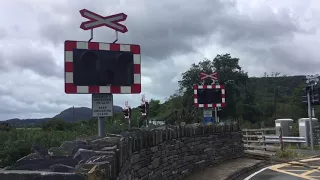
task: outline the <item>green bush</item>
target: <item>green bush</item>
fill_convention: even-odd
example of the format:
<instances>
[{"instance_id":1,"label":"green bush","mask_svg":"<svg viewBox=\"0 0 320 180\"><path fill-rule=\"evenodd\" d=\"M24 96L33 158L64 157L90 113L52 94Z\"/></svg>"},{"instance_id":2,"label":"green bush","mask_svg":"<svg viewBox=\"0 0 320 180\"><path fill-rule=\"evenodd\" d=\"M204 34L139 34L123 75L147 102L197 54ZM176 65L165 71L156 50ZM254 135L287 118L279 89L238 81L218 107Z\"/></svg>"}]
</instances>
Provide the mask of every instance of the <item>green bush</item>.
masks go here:
<instances>
[{"instance_id":1,"label":"green bush","mask_svg":"<svg viewBox=\"0 0 320 180\"><path fill-rule=\"evenodd\" d=\"M56 147L60 146L62 142L76 139L76 137L83 137L92 136L97 134L97 120L93 119L85 121L79 121L75 123L70 123L58 119L54 119L42 124L40 128L19 128L13 129L6 131L0 131L0 167L10 166L16 161L21 158L31 153L31 148L32 144L36 143L42 146L47 149L51 147ZM121 121L107 121L106 126L107 132L111 132L120 131L128 127Z\"/></svg>"},{"instance_id":2,"label":"green bush","mask_svg":"<svg viewBox=\"0 0 320 180\"><path fill-rule=\"evenodd\" d=\"M290 159L299 157L299 154L298 153L291 150L285 149L283 150L281 150L277 151L276 156L279 158Z\"/></svg>"},{"instance_id":3,"label":"green bush","mask_svg":"<svg viewBox=\"0 0 320 180\"><path fill-rule=\"evenodd\" d=\"M29 128L27 129L18 129L6 132L0 132L0 138L1 136L0 145L0 167L2 167L10 165L22 157L27 155L31 152L31 148L32 144L36 143L41 145L47 149L53 146L59 146L63 141L76 139L77 132L73 131L50 131L34 130Z\"/></svg>"},{"instance_id":4,"label":"green bush","mask_svg":"<svg viewBox=\"0 0 320 180\"><path fill-rule=\"evenodd\" d=\"M74 124L72 123L66 122L60 119L53 119L47 122L42 124L42 129L46 131L61 131L70 130L74 130Z\"/></svg>"}]
</instances>

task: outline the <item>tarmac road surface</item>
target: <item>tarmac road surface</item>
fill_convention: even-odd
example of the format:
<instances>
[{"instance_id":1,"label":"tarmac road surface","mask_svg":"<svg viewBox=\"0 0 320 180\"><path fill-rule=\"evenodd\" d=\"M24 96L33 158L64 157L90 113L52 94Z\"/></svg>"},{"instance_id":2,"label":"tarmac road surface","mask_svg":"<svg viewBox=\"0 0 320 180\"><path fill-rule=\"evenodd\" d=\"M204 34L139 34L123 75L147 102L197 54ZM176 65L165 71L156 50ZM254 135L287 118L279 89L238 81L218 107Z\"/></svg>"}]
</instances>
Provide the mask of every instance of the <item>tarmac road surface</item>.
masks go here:
<instances>
[{"instance_id":1,"label":"tarmac road surface","mask_svg":"<svg viewBox=\"0 0 320 180\"><path fill-rule=\"evenodd\" d=\"M251 172L252 174L246 177L240 177L236 180L240 180L240 178L244 180L306 180L304 179L311 180L320 180L320 158L308 158L310 159L305 159L297 161L294 161L287 163L278 164L260 169L260 170L255 172Z\"/></svg>"},{"instance_id":2,"label":"tarmac road surface","mask_svg":"<svg viewBox=\"0 0 320 180\"><path fill-rule=\"evenodd\" d=\"M298 177L283 173L272 170L268 168L264 168L259 171L245 178L244 180L304 180L304 178Z\"/></svg>"}]
</instances>

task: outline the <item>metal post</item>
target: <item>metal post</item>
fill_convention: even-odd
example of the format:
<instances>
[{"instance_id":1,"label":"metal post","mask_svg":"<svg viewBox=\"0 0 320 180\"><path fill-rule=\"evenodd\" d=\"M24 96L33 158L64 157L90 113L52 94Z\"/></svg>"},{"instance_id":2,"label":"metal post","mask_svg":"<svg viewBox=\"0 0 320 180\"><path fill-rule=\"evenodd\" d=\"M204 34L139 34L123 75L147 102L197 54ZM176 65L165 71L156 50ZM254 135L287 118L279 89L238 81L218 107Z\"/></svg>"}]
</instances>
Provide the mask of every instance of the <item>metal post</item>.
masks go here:
<instances>
[{"instance_id":1,"label":"metal post","mask_svg":"<svg viewBox=\"0 0 320 180\"><path fill-rule=\"evenodd\" d=\"M103 117L98 117L98 136L101 137L105 137L106 136L106 132L105 127L106 127L105 122L105 118Z\"/></svg>"},{"instance_id":2,"label":"metal post","mask_svg":"<svg viewBox=\"0 0 320 180\"><path fill-rule=\"evenodd\" d=\"M309 125L310 129L309 127L310 131L309 129L310 136L310 140L311 150L315 149L314 148L313 135L312 116L311 104L310 91L307 92L308 109Z\"/></svg>"},{"instance_id":3,"label":"metal post","mask_svg":"<svg viewBox=\"0 0 320 180\"><path fill-rule=\"evenodd\" d=\"M283 139L282 128L281 127L279 128L280 132L279 138L280 142L280 148L282 152L284 148Z\"/></svg>"},{"instance_id":4,"label":"metal post","mask_svg":"<svg viewBox=\"0 0 320 180\"><path fill-rule=\"evenodd\" d=\"M217 112L218 108L216 107L214 108L215 114L215 121L218 122L219 122Z\"/></svg>"},{"instance_id":5,"label":"metal post","mask_svg":"<svg viewBox=\"0 0 320 180\"><path fill-rule=\"evenodd\" d=\"M128 129L131 129L131 118L129 116L128 121Z\"/></svg>"},{"instance_id":6,"label":"metal post","mask_svg":"<svg viewBox=\"0 0 320 180\"><path fill-rule=\"evenodd\" d=\"M315 116L315 108L312 108L312 114L311 112L313 119Z\"/></svg>"}]
</instances>

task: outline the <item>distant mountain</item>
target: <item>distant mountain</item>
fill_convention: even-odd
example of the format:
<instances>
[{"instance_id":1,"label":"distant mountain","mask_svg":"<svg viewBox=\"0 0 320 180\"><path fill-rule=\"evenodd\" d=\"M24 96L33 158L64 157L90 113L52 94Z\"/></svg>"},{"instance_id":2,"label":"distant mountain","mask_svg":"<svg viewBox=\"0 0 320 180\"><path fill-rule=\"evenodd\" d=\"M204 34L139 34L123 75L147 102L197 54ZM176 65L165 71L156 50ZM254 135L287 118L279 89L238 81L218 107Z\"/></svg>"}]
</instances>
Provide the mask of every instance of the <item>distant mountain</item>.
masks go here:
<instances>
[{"instance_id":1,"label":"distant mountain","mask_svg":"<svg viewBox=\"0 0 320 180\"><path fill-rule=\"evenodd\" d=\"M81 120L87 120L92 118L92 109L90 108L85 107L82 107L78 108L70 108L63 111L59 114L53 117L54 118L56 118L64 120L70 122L75 122ZM118 106L114 106L114 113L118 113L123 111L123 109L122 108Z\"/></svg>"},{"instance_id":2,"label":"distant mountain","mask_svg":"<svg viewBox=\"0 0 320 180\"><path fill-rule=\"evenodd\" d=\"M52 119L52 118L56 118L61 119L68 122L74 122L82 120L87 120L92 118L92 109L90 108L84 107L74 108L72 107L67 109L62 111L62 112L51 118L31 119L18 119L18 118L6 120L5 122L7 122L12 125L16 127L21 127L38 125L41 123L46 122ZM114 106L114 113L118 113L123 111L123 109L122 108L118 106Z\"/></svg>"},{"instance_id":3,"label":"distant mountain","mask_svg":"<svg viewBox=\"0 0 320 180\"><path fill-rule=\"evenodd\" d=\"M32 126L37 125L41 123L49 121L52 118L48 118L34 119L22 119L14 118L16 119L11 119L4 121L6 122L13 126L18 127Z\"/></svg>"}]
</instances>

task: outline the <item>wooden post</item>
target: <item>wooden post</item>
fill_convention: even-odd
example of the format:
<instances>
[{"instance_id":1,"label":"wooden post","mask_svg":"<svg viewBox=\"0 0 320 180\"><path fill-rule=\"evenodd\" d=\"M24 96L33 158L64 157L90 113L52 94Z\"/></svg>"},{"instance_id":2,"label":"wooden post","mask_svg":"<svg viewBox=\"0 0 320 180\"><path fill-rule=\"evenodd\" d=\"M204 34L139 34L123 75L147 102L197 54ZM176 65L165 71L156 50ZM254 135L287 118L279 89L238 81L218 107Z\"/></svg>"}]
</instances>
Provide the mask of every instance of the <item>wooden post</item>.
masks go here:
<instances>
[{"instance_id":1,"label":"wooden post","mask_svg":"<svg viewBox=\"0 0 320 180\"><path fill-rule=\"evenodd\" d=\"M279 138L280 142L280 146L282 152L283 150L283 143L282 132L282 128L281 127L279 128L280 132Z\"/></svg>"},{"instance_id":2,"label":"wooden post","mask_svg":"<svg viewBox=\"0 0 320 180\"><path fill-rule=\"evenodd\" d=\"M268 150L266 148L265 135L264 129L262 129L262 135L261 133L262 137L262 142L264 147L264 151Z\"/></svg>"},{"instance_id":3,"label":"wooden post","mask_svg":"<svg viewBox=\"0 0 320 180\"><path fill-rule=\"evenodd\" d=\"M246 144L249 145L248 141L249 143L248 139L249 140L248 136L248 132L246 128L245 130L246 134Z\"/></svg>"}]
</instances>

